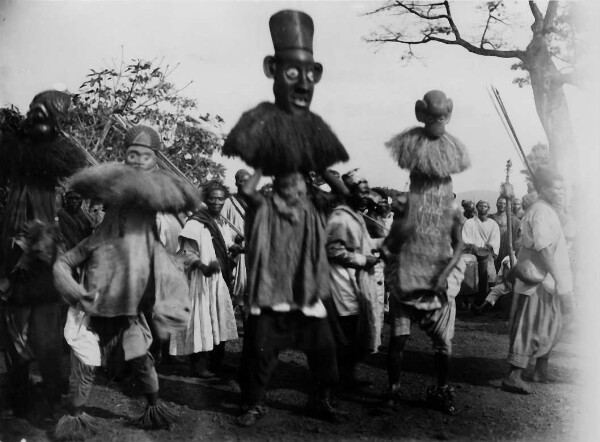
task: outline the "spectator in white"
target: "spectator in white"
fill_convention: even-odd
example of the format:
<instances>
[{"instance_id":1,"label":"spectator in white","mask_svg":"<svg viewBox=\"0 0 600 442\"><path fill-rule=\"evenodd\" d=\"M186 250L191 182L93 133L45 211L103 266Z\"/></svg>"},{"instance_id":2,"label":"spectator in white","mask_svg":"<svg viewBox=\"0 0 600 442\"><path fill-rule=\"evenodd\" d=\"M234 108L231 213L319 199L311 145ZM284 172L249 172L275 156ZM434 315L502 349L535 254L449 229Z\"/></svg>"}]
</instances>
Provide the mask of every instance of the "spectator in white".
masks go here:
<instances>
[{"instance_id":1,"label":"spectator in white","mask_svg":"<svg viewBox=\"0 0 600 442\"><path fill-rule=\"evenodd\" d=\"M494 261L499 252L500 244L500 230L498 224L494 221L488 218L488 214L490 206L488 202L481 200L476 204L477 216L467 220L463 225L462 238L465 245L465 251L476 256L478 263L479 289L475 301L475 305L481 305L484 301L488 291L490 280L494 280L496 276Z\"/></svg>"},{"instance_id":2,"label":"spectator in white","mask_svg":"<svg viewBox=\"0 0 600 442\"><path fill-rule=\"evenodd\" d=\"M170 354L174 356L190 355L191 375L203 379L212 378L220 374L225 353L225 343L238 337L233 307L230 295L233 285L233 267L234 259L242 248L239 244L234 243L235 233L220 215L228 193L226 187L220 182L215 180L206 184L203 190L203 198L207 208L195 212L187 221L179 236L179 255L184 259L189 285L189 297L192 304L190 321L185 330L171 334L170 347Z\"/></svg>"},{"instance_id":3,"label":"spectator in white","mask_svg":"<svg viewBox=\"0 0 600 442\"><path fill-rule=\"evenodd\" d=\"M531 205L522 220L522 246L519 252L519 261L510 274L515 279L514 288L517 305L515 313L510 329L508 362L510 367L508 375L502 382L502 388L507 391L524 394L532 393L532 387L522 379L522 372L528 365L531 358L536 358L535 370L532 378L534 382L545 382L548 377L547 369L549 356L559 337L562 324L562 307L570 302L573 284L567 245L559 217L556 210L564 201L565 188L563 178L555 170L540 168L535 173L535 183L540 198Z\"/></svg>"}]
</instances>

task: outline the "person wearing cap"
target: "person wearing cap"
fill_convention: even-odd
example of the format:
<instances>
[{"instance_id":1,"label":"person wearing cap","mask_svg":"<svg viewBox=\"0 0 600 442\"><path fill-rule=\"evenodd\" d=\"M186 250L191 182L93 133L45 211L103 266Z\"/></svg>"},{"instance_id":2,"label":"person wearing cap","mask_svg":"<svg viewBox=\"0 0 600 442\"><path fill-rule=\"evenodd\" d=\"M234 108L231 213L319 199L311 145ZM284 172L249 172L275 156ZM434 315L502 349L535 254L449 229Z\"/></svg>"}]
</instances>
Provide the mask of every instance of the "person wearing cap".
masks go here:
<instances>
[{"instance_id":1,"label":"person wearing cap","mask_svg":"<svg viewBox=\"0 0 600 442\"><path fill-rule=\"evenodd\" d=\"M53 409L58 408L61 394L68 386L61 367L62 342L61 299L52 281L52 258L45 261L27 259L27 250L16 238L22 236L35 223L41 223L44 231L51 235L41 235L41 239L53 241L55 247L58 236L51 233L57 228L56 188L61 181L86 165L86 158L81 150L61 134L61 122L67 115L71 100L68 94L53 90L40 93L33 98L27 115L19 127L4 130L0 135L0 182L9 182L6 205L0 224L0 341L7 354L9 381L9 402L13 412L19 416L28 411L29 367L31 361L37 360L43 382L45 393ZM37 250L35 245L28 250Z\"/></svg>"},{"instance_id":2,"label":"person wearing cap","mask_svg":"<svg viewBox=\"0 0 600 442\"><path fill-rule=\"evenodd\" d=\"M325 171L334 164L349 159L346 150L326 123L310 110L315 85L321 78L324 67L313 59L313 21L306 13L290 10L283 10L273 15L268 22L276 54L264 58L263 67L266 76L273 80L274 103L265 102L244 113L230 132L223 147L223 154L239 157L256 170L243 188L249 204L246 218L248 293L245 309L248 315L245 327L240 374L242 414L238 418L238 425L251 426L267 411L262 404L266 387L275 368L279 352L291 347L305 351L317 385L307 408L308 412L322 418L337 421L338 415L330 400L331 387L337 382L335 345L322 300L329 295L329 273L325 244L325 214L331 203L318 199L310 180L310 171L319 174L335 191L346 192L342 184ZM271 196L263 196L256 190L262 175L274 177Z\"/></svg>"},{"instance_id":3,"label":"person wearing cap","mask_svg":"<svg viewBox=\"0 0 600 442\"><path fill-rule=\"evenodd\" d=\"M237 192L231 195L226 199L222 209L223 216L236 228L238 235L235 240L242 246L245 238L245 222L246 212L248 204L245 197L242 193L242 188L249 178L251 174L245 169L239 169L235 175L235 183ZM237 258L236 266L234 270L234 284L231 295L235 305L242 305L246 290L247 279L246 268L246 260L244 254L240 254Z\"/></svg>"},{"instance_id":4,"label":"person wearing cap","mask_svg":"<svg viewBox=\"0 0 600 442\"><path fill-rule=\"evenodd\" d=\"M392 229L382 248L382 256L386 261L390 255L398 256L387 279L391 282L389 306L391 329L388 357L388 388L384 393L384 408L396 409L400 400L401 391L400 376L404 348L411 332L411 325L417 322L433 342L436 384L427 388L427 405L454 415L458 411L454 403L454 390L448 383L456 311L455 300L464 276L464 263L462 259L461 214L453 191L451 175L466 170L470 165L468 153L461 140L446 132L445 127L451 117L454 103L440 90L431 90L415 103L415 113L418 121L425 125L410 128L393 137L386 145L395 157L400 167L410 171L410 185L405 216L394 221Z\"/></svg>"},{"instance_id":5,"label":"person wearing cap","mask_svg":"<svg viewBox=\"0 0 600 442\"><path fill-rule=\"evenodd\" d=\"M185 330L171 335L170 344L170 354L174 356L190 355L191 376L206 379L222 375L222 364L225 354L226 341L236 340L238 336L231 295L234 286L233 267L236 258L242 246L234 242L236 234L220 215L229 191L219 180L212 180L203 186L203 199L207 207L194 212L187 220L183 229L179 235L179 256L183 257L186 263L186 273L189 279L192 318Z\"/></svg>"},{"instance_id":6,"label":"person wearing cap","mask_svg":"<svg viewBox=\"0 0 600 442\"><path fill-rule=\"evenodd\" d=\"M379 260L373 253L376 244L369 235L365 221L360 211L365 207L370 195L370 190L366 179L360 178L355 170L344 175L343 179L350 192L344 204L338 205L328 219L326 230L327 238L326 249L329 262L332 298L328 300L330 319L337 345L337 359L340 384L346 388L357 388L364 382L356 378L356 365L369 354L376 352L380 344L381 318L383 303L379 303L374 267Z\"/></svg>"},{"instance_id":7,"label":"person wearing cap","mask_svg":"<svg viewBox=\"0 0 600 442\"><path fill-rule=\"evenodd\" d=\"M149 352L153 338L147 318L151 319L162 338L167 338L169 332L185 328L190 318L190 306L186 276L172 254L174 240L168 238L161 214L175 214L194 209L199 205L200 196L196 188L183 179L156 168L156 152L162 145L159 134L150 127L137 125L127 131L124 141L124 163L107 163L85 169L72 177L69 187L84 197L108 203L104 219L91 236L57 258L54 268L54 280L62 296L70 306L64 335L71 348L71 389L68 401L68 413L60 419L55 429L57 439L84 436L94 429L94 419L81 410L87 402L94 377L94 368L102 362L110 369L119 369L125 360L134 372L137 387L147 398L147 407L137 421L144 429L168 428L176 418L158 397L159 384L153 360ZM72 270L82 265L87 276L82 286L73 279Z\"/></svg>"}]
</instances>

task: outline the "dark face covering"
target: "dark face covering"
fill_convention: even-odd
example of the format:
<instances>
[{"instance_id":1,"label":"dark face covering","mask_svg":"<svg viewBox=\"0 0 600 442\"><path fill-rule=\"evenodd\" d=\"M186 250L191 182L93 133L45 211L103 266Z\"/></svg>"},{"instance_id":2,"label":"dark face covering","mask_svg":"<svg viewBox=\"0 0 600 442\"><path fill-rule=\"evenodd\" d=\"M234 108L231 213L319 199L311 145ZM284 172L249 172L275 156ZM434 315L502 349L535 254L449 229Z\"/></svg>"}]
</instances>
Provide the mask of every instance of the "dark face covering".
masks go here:
<instances>
[{"instance_id":1,"label":"dark face covering","mask_svg":"<svg viewBox=\"0 0 600 442\"><path fill-rule=\"evenodd\" d=\"M32 104L23 123L23 128L26 134L36 141L44 141L48 142L56 139L58 132L57 125L45 106L42 104L36 103L38 104Z\"/></svg>"},{"instance_id":2,"label":"dark face covering","mask_svg":"<svg viewBox=\"0 0 600 442\"><path fill-rule=\"evenodd\" d=\"M314 86L320 79L322 71L321 65L313 61L311 53L301 50L289 50L284 57L279 56L275 58L275 70L273 91L275 96L275 104L281 109L292 114L303 114L309 110L314 90Z\"/></svg>"}]
</instances>

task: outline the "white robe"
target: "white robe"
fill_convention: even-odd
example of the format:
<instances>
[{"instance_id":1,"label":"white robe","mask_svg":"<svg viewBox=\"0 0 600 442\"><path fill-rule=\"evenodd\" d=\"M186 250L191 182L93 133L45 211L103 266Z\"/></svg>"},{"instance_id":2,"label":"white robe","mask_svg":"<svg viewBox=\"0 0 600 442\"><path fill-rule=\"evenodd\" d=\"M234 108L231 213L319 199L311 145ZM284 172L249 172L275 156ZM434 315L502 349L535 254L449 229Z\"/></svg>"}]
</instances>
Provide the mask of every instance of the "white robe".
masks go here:
<instances>
[{"instance_id":1,"label":"white robe","mask_svg":"<svg viewBox=\"0 0 600 442\"><path fill-rule=\"evenodd\" d=\"M494 255L498 255L500 247L500 230L498 224L492 219L488 218L483 222L477 217L467 219L463 226L462 232L463 242L468 245L472 245L476 247L485 247L486 243L492 246Z\"/></svg>"},{"instance_id":2,"label":"white robe","mask_svg":"<svg viewBox=\"0 0 600 442\"><path fill-rule=\"evenodd\" d=\"M192 304L192 312L190 321L186 330L171 335L169 354L176 356L209 351L222 342L238 338L236 322L230 293L220 271L209 277L205 277L199 269L195 267L189 274L190 297ZM207 265L211 262L217 260L210 232L203 224L194 220L188 220L180 235L180 253L193 253L198 255L202 264ZM235 235L228 226L219 225L227 247L231 246Z\"/></svg>"}]
</instances>

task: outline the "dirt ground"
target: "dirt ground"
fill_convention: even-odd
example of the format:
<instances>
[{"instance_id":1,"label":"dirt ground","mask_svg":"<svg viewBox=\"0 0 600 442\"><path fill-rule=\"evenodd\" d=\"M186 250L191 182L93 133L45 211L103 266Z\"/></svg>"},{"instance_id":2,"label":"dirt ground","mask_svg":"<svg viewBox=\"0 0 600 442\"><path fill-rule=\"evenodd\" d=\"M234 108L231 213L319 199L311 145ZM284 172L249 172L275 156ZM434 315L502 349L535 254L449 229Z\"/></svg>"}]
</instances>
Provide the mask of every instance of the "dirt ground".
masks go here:
<instances>
[{"instance_id":1,"label":"dirt ground","mask_svg":"<svg viewBox=\"0 0 600 442\"><path fill-rule=\"evenodd\" d=\"M143 411L144 399L135 396L129 383L122 385L111 384L100 375L92 392L88 413L101 418L100 432L91 441L120 441L141 442L150 441L255 440L259 441L342 440L480 440L570 441L576 439L578 418L582 412L578 399L582 386L579 378L582 360L574 345L577 327L574 322L567 327L550 363L550 374L559 379L552 384L535 384L535 393L527 397L500 391L500 380L506 371L507 323L496 315L474 317L468 312L459 312L457 317L451 379L457 393L456 404L462 412L453 417L425 408L424 391L433 381L433 357L429 340L420 330L414 329L405 357L404 392L405 401L398 412L390 415L377 414L375 407L386 384L385 350L373 355L359 367L359 378L373 380L373 385L358 394L339 391L337 395L339 407L350 413L343 424L330 424L304 415L304 405L312 382L303 354L293 351L284 352L267 395L268 414L252 428L240 428L235 423L239 393L234 370L240 357L241 340L228 344L225 363L230 367L230 379L203 381L189 377L187 364L158 366L162 396L179 416L179 423L170 431L142 431L131 424L131 418ZM28 419L0 418L0 442L21 441L34 442L51 440L51 423L41 401Z\"/></svg>"}]
</instances>

